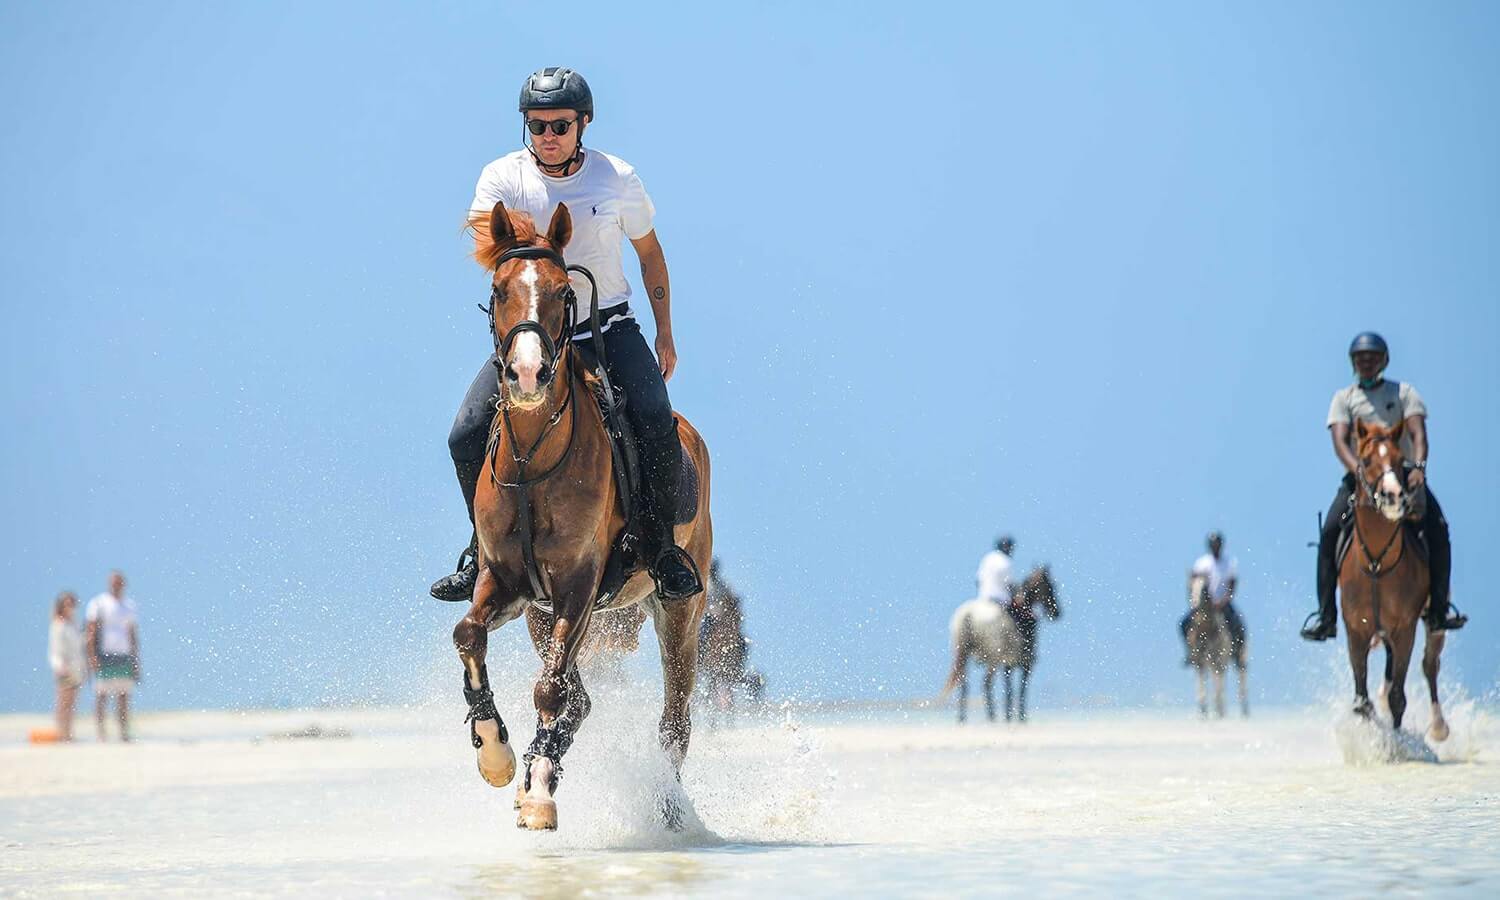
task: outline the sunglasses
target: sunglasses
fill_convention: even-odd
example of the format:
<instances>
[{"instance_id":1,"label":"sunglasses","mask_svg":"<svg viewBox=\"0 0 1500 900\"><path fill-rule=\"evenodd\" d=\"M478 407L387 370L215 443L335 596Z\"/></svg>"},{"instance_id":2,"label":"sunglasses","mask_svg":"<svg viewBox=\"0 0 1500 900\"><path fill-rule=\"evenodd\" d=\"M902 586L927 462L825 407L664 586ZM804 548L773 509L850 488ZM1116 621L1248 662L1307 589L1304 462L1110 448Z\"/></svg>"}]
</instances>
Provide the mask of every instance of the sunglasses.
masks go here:
<instances>
[{"instance_id":1,"label":"sunglasses","mask_svg":"<svg viewBox=\"0 0 1500 900\"><path fill-rule=\"evenodd\" d=\"M528 119L525 124L527 128L532 135L540 136L550 128L551 132L557 136L565 135L577 120L573 119L567 120L552 120Z\"/></svg>"}]
</instances>

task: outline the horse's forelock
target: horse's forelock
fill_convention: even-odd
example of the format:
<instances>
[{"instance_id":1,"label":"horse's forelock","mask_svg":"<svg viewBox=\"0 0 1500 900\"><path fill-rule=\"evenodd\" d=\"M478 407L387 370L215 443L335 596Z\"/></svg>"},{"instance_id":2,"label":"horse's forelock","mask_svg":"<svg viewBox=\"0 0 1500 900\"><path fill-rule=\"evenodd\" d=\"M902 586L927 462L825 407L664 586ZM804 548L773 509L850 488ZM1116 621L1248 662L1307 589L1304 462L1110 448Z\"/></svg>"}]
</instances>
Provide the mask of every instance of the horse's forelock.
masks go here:
<instances>
[{"instance_id":1,"label":"horse's forelock","mask_svg":"<svg viewBox=\"0 0 1500 900\"><path fill-rule=\"evenodd\" d=\"M492 213L487 211L471 213L466 223L466 230L470 232L475 241L474 258L487 270L492 271L497 267L500 257L511 248L498 246L493 239L491 225ZM529 246L538 243L539 233L533 219L528 213L514 210L505 210L516 238L515 246Z\"/></svg>"}]
</instances>

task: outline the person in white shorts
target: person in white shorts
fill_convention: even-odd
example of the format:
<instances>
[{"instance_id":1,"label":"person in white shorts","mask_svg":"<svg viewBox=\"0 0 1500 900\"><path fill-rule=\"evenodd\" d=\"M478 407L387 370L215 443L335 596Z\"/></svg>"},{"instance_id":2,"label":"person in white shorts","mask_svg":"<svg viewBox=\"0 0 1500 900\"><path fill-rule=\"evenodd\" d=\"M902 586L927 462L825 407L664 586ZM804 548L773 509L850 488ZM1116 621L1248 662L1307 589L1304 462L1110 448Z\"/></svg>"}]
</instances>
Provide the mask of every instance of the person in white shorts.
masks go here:
<instances>
[{"instance_id":1,"label":"person in white shorts","mask_svg":"<svg viewBox=\"0 0 1500 900\"><path fill-rule=\"evenodd\" d=\"M86 609L87 630L85 640L91 668L95 672L96 720L100 741L106 740L105 716L108 698L115 697L122 741L130 741L129 718L130 696L141 675L136 605L125 594L126 582L122 572L116 571L111 574L109 590L93 598Z\"/></svg>"}]
</instances>

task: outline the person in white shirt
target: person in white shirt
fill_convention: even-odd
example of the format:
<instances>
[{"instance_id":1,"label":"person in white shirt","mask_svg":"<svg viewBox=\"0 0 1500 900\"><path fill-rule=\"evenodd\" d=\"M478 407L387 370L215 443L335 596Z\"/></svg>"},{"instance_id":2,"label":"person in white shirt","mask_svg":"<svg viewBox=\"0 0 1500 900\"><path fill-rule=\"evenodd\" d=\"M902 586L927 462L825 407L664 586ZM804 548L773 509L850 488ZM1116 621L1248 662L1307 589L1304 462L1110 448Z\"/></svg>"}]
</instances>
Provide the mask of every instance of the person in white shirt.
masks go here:
<instances>
[{"instance_id":1,"label":"person in white shirt","mask_svg":"<svg viewBox=\"0 0 1500 900\"><path fill-rule=\"evenodd\" d=\"M1188 580L1199 577L1206 579L1206 597L1190 597L1190 608L1180 621L1180 627L1185 649L1184 665L1189 665L1187 642L1188 629L1193 610L1202 602L1211 602L1222 607L1229 632L1234 654L1238 654L1244 639L1244 625L1233 603L1237 586L1237 563L1223 555L1224 538L1221 532L1213 531L1207 537L1208 552L1194 562Z\"/></svg>"},{"instance_id":2,"label":"person in white shirt","mask_svg":"<svg viewBox=\"0 0 1500 900\"><path fill-rule=\"evenodd\" d=\"M999 603L1009 604L1013 598L1014 586L1012 582L1014 539L1008 535L998 538L994 549L988 552L981 558L976 575L978 596Z\"/></svg>"},{"instance_id":3,"label":"person in white shirt","mask_svg":"<svg viewBox=\"0 0 1500 900\"><path fill-rule=\"evenodd\" d=\"M586 267L595 278L605 354L610 382L625 389L626 409L638 449L645 500L643 553L662 600L679 600L703 591L702 581L685 552L675 544L672 525L677 503L680 442L666 384L678 365L672 326L670 284L663 251L654 228L655 208L634 168L619 158L583 145L583 133L595 118L592 91L578 72L565 68L546 68L533 73L522 86L519 107L523 120L523 148L491 162L482 170L470 212L490 212L499 201L509 210L529 213L536 222L547 222L560 204L567 203L574 231L562 254L568 264ZM474 493L484 460L497 387L497 369L492 355L473 380L449 433L449 447L472 525ZM628 301L632 291L623 271L621 244L627 238L635 250L656 326L655 355L645 341ZM470 601L477 576L476 541L471 537L470 549L460 556L458 571L436 582L430 591L437 600ZM591 362L598 359L589 325L591 285L576 271L571 277L578 301L573 336L576 348Z\"/></svg>"},{"instance_id":4,"label":"person in white shirt","mask_svg":"<svg viewBox=\"0 0 1500 900\"><path fill-rule=\"evenodd\" d=\"M64 741L72 741L73 722L77 695L86 677L83 637L74 619L77 597L71 591L63 591L55 599L49 631L48 660L56 685L56 715L58 738Z\"/></svg>"},{"instance_id":5,"label":"person in white shirt","mask_svg":"<svg viewBox=\"0 0 1500 900\"><path fill-rule=\"evenodd\" d=\"M115 697L122 741L130 741L129 708L131 694L141 675L136 605L125 594L126 581L122 573L116 570L111 576L109 590L93 598L86 608L87 631L85 641L91 668L95 673L96 718L99 740L106 740L105 718L108 698Z\"/></svg>"}]
</instances>

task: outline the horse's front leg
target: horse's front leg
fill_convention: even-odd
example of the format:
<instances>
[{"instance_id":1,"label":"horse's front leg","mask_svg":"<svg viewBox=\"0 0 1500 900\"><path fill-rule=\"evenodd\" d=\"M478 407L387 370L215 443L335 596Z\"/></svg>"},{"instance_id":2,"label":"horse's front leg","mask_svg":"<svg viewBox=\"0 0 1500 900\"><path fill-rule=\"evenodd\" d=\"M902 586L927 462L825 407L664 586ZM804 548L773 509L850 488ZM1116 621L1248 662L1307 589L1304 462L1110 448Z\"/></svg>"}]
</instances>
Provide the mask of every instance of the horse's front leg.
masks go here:
<instances>
[{"instance_id":1,"label":"horse's front leg","mask_svg":"<svg viewBox=\"0 0 1500 900\"><path fill-rule=\"evenodd\" d=\"M499 582L488 567L482 565L474 590L472 605L452 633L464 670L464 696L467 703L472 745L476 751L478 769L483 779L493 786L502 787L510 783L515 773L517 759L508 741L508 732L495 706L485 664L489 624L496 619L503 622L516 617L524 606L522 601L503 599Z\"/></svg>"},{"instance_id":2,"label":"horse's front leg","mask_svg":"<svg viewBox=\"0 0 1500 900\"><path fill-rule=\"evenodd\" d=\"M1206 718L1208 713L1207 698L1207 674L1204 667L1200 666L1196 668L1197 682L1197 698L1200 717Z\"/></svg>"},{"instance_id":3,"label":"horse's front leg","mask_svg":"<svg viewBox=\"0 0 1500 900\"><path fill-rule=\"evenodd\" d=\"M1013 717L1014 702L1013 681L1013 670L1011 666L1005 666L1003 670L1004 716L1005 721L1010 722Z\"/></svg>"},{"instance_id":4,"label":"horse's front leg","mask_svg":"<svg viewBox=\"0 0 1500 900\"><path fill-rule=\"evenodd\" d=\"M1427 630L1422 667L1429 689L1431 709L1431 719L1428 734L1434 741L1441 742L1449 738L1450 730L1444 718L1438 695L1438 678L1440 667L1440 656L1445 643L1445 632Z\"/></svg>"},{"instance_id":5,"label":"horse's front leg","mask_svg":"<svg viewBox=\"0 0 1500 900\"><path fill-rule=\"evenodd\" d=\"M997 669L993 666L987 666L983 680L983 686L987 717L990 722L996 721L994 690L994 682ZM1008 708L1006 718L1010 718Z\"/></svg>"},{"instance_id":6,"label":"horse's front leg","mask_svg":"<svg viewBox=\"0 0 1500 900\"><path fill-rule=\"evenodd\" d=\"M599 574L595 571L584 576L558 580L553 616L539 616L531 620L533 637L544 664L533 693L538 718L536 734L525 756L526 770L521 789L517 826L530 830L554 830L557 826L557 810L554 796L562 771L561 762L591 706L576 668L577 653L587 633Z\"/></svg>"},{"instance_id":7,"label":"horse's front leg","mask_svg":"<svg viewBox=\"0 0 1500 900\"><path fill-rule=\"evenodd\" d=\"M1217 718L1223 718L1226 712L1225 703L1225 670L1221 668L1216 668L1213 673L1213 677L1215 696L1215 713Z\"/></svg>"},{"instance_id":8,"label":"horse's front leg","mask_svg":"<svg viewBox=\"0 0 1500 900\"><path fill-rule=\"evenodd\" d=\"M1370 645L1370 635L1346 628L1348 651L1356 697L1354 712L1364 718L1370 718L1375 711L1368 694L1368 656ZM1346 615L1346 627L1349 620Z\"/></svg>"},{"instance_id":9,"label":"horse's front leg","mask_svg":"<svg viewBox=\"0 0 1500 900\"><path fill-rule=\"evenodd\" d=\"M1023 723L1027 722L1027 697L1030 673L1030 666L1021 666L1018 692L1017 717L1018 722Z\"/></svg>"}]
</instances>

